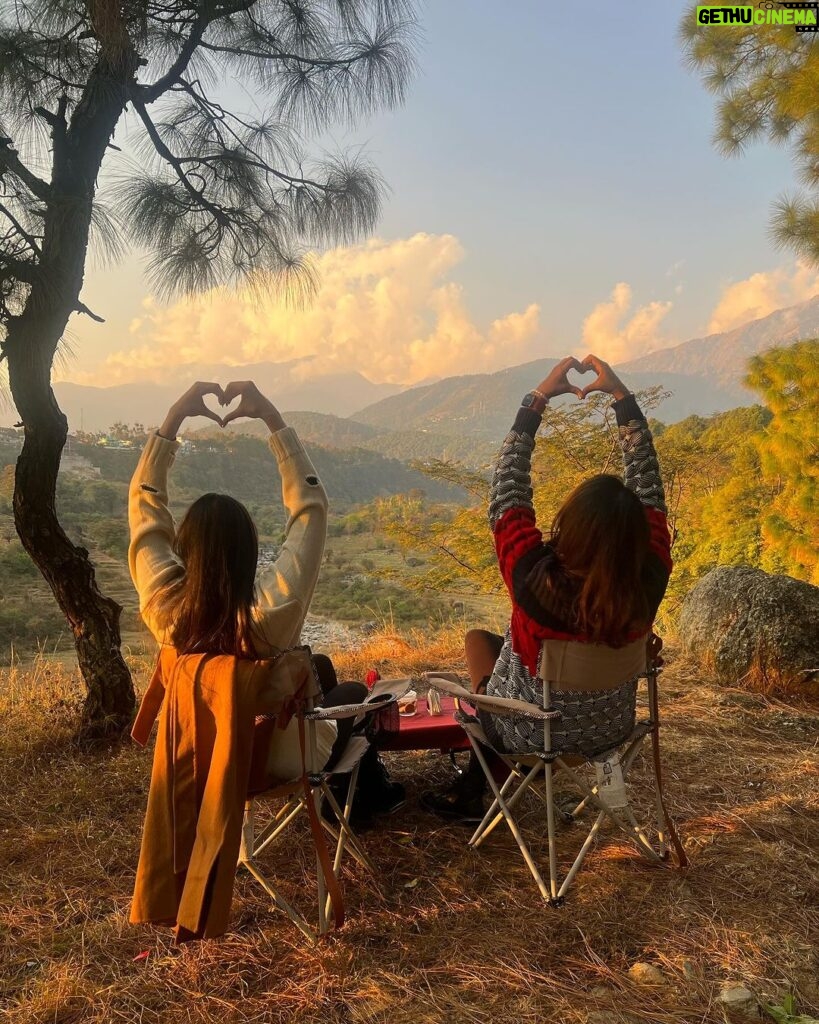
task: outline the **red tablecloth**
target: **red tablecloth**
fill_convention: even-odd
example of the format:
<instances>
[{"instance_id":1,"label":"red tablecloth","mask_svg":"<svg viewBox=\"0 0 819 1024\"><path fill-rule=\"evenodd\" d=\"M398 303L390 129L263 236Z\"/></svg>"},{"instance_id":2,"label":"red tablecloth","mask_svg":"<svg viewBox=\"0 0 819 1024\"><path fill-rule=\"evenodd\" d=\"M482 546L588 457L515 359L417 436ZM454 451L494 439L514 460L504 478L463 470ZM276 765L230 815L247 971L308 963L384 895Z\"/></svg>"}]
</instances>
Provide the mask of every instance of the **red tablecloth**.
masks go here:
<instances>
[{"instance_id":1,"label":"red tablecloth","mask_svg":"<svg viewBox=\"0 0 819 1024\"><path fill-rule=\"evenodd\" d=\"M426 699L420 698L417 703L417 713L413 716L401 716L400 721L400 731L396 734L388 734L378 741L379 749L385 751L399 751L439 749L443 751L469 749L469 741L463 729L454 719L454 698L441 696L442 715L436 716L429 715Z\"/></svg>"}]
</instances>

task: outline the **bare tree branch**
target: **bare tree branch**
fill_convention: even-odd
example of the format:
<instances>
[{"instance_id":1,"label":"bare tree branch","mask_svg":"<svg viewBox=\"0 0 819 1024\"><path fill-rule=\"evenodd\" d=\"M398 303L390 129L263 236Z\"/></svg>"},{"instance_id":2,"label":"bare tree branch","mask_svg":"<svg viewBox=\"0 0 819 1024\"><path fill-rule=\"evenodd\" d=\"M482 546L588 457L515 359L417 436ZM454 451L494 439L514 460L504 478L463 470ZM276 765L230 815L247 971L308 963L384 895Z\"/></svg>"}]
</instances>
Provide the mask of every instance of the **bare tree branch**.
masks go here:
<instances>
[{"instance_id":1,"label":"bare tree branch","mask_svg":"<svg viewBox=\"0 0 819 1024\"><path fill-rule=\"evenodd\" d=\"M5 170L9 170L26 185L35 196L45 202L51 198L51 186L36 175L22 163L17 152L11 145L12 140L4 137L0 140L0 178Z\"/></svg>"}]
</instances>

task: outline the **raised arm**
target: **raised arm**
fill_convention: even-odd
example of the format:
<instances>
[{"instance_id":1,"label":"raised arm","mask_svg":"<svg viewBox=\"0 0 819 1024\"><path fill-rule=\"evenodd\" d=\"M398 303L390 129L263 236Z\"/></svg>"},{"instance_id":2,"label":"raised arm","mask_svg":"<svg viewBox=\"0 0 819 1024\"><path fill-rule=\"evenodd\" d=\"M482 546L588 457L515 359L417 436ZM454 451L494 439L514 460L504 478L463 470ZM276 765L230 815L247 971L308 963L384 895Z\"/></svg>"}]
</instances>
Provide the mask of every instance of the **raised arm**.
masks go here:
<instances>
[{"instance_id":1,"label":"raised arm","mask_svg":"<svg viewBox=\"0 0 819 1024\"><path fill-rule=\"evenodd\" d=\"M221 424L221 418L204 406L204 396L212 393L221 399L222 391L217 384L197 382L171 408L160 430L149 437L131 481L129 492L129 525L130 529L129 568L139 599L140 610L147 625L156 638L162 642L165 626L157 614L154 597L184 573L184 567L174 553L175 524L169 509L167 481L168 471L174 460L178 446L176 436L184 420L190 416L205 416Z\"/></svg>"},{"instance_id":2,"label":"raised arm","mask_svg":"<svg viewBox=\"0 0 819 1024\"><path fill-rule=\"evenodd\" d=\"M663 484L657 455L646 419L635 399L609 365L594 355L588 355L582 362L583 370L594 370L597 374L596 380L582 391L582 398L592 391L601 391L610 395L615 399L613 407L615 412L623 458L623 474L626 487L635 493L644 506L651 533L651 552L662 564L663 570L657 570L657 575L664 578L662 585L663 592L672 566L670 551L671 541L667 523L667 511Z\"/></svg>"},{"instance_id":3,"label":"raised arm","mask_svg":"<svg viewBox=\"0 0 819 1024\"><path fill-rule=\"evenodd\" d=\"M511 593L514 589L513 574L515 566L523 556L542 544L542 533L536 524L531 481L531 457L544 409L549 399L562 394L581 395L580 389L570 384L566 375L570 369L580 370L580 364L572 357L567 357L558 363L544 380L524 397L512 427L501 447L490 487L489 522L494 536L500 571Z\"/></svg>"},{"instance_id":4,"label":"raised arm","mask_svg":"<svg viewBox=\"0 0 819 1024\"><path fill-rule=\"evenodd\" d=\"M287 426L276 407L260 393L252 382L235 382L225 387L224 400L226 404L241 395L240 407L223 418L224 425L240 417L260 418L270 429L269 446L277 461L282 483L282 499L287 515L284 540L277 559L260 575L257 585L256 627L271 651L296 644L318 579L327 532L327 496L314 467L293 428ZM260 649L260 656L269 653Z\"/></svg>"}]
</instances>

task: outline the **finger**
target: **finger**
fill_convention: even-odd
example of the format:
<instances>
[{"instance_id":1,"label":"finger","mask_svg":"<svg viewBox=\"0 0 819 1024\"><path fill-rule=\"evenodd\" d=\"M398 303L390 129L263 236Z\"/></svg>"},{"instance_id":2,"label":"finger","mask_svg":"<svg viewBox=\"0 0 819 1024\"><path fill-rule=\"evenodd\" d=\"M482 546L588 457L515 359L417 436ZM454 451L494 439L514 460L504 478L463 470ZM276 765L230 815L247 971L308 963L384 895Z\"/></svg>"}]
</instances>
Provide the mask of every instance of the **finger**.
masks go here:
<instances>
[{"instance_id":1,"label":"finger","mask_svg":"<svg viewBox=\"0 0 819 1024\"><path fill-rule=\"evenodd\" d=\"M582 390L579 388L571 385L571 391L579 400L585 397Z\"/></svg>"},{"instance_id":2,"label":"finger","mask_svg":"<svg viewBox=\"0 0 819 1024\"><path fill-rule=\"evenodd\" d=\"M581 363L573 356L566 357L564 370L567 371L571 369L582 372L583 367Z\"/></svg>"},{"instance_id":3,"label":"finger","mask_svg":"<svg viewBox=\"0 0 819 1024\"><path fill-rule=\"evenodd\" d=\"M582 391L581 397L584 398L590 393L599 389L601 379L599 375L591 384L585 387Z\"/></svg>"},{"instance_id":4,"label":"finger","mask_svg":"<svg viewBox=\"0 0 819 1024\"><path fill-rule=\"evenodd\" d=\"M216 413L210 410L206 407L202 407L204 408L200 411L200 415L201 415L218 423L220 427L223 426L222 418Z\"/></svg>"},{"instance_id":5,"label":"finger","mask_svg":"<svg viewBox=\"0 0 819 1024\"><path fill-rule=\"evenodd\" d=\"M222 426L224 427L235 420L241 418L248 418L247 413L242 410L241 405L239 408L230 412L222 418Z\"/></svg>"},{"instance_id":6,"label":"finger","mask_svg":"<svg viewBox=\"0 0 819 1024\"><path fill-rule=\"evenodd\" d=\"M254 388L253 381L233 381L228 384L223 391L225 400L224 404L228 404L236 398L240 396L244 397L250 388Z\"/></svg>"},{"instance_id":7,"label":"finger","mask_svg":"<svg viewBox=\"0 0 819 1024\"><path fill-rule=\"evenodd\" d=\"M202 396L209 394L212 394L221 399L223 392L221 386L215 382L197 382L195 386L196 392Z\"/></svg>"}]
</instances>

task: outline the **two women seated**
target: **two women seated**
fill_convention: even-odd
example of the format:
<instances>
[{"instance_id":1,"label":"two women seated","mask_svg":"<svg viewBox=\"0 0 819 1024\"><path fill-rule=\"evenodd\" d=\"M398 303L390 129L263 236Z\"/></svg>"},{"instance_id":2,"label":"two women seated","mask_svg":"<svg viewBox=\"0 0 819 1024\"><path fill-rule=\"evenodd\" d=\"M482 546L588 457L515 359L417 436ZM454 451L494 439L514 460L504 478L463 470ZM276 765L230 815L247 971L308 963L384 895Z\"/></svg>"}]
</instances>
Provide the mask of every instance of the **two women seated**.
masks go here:
<instances>
[{"instance_id":1,"label":"two women seated","mask_svg":"<svg viewBox=\"0 0 819 1024\"><path fill-rule=\"evenodd\" d=\"M511 619L504 637L476 629L466 635L465 657L473 689L538 703L538 656L545 638L568 639L617 647L648 635L671 573L670 542L660 469L648 425L635 400L609 366L593 354L580 361L567 356L523 400L501 449L491 484L489 518L500 569L512 603ZM327 495L294 429L250 381L228 384L196 383L174 404L160 429L149 438L132 481L129 498L130 545L129 563L144 619L159 643L181 655L235 656L240 659L262 659L297 645L320 571L327 529ZM238 418L258 418L270 428L269 445L278 466L287 518L285 537L277 559L256 578L258 541L255 525L243 504L224 494L206 494L192 504L177 529L169 509L167 478L177 450L176 437L187 417L206 416L223 426ZM538 429L548 400L568 393L581 399L594 390L612 395L623 459L623 478L601 473L584 482L565 499L545 539L535 520L530 467ZM485 779L474 755L467 771L448 792L423 794L422 806L454 822L481 820ZM358 816L394 811L405 802L404 787L390 781L373 748L361 766ZM496 749L516 754L542 749L542 731L521 719L485 717L482 725ZM296 719L277 731L264 756L270 779L291 779L302 772L302 752ZM362 682L338 682L330 659L317 655L316 664L326 707L359 702L367 693ZM350 737L352 718L338 726L330 720L317 723L317 761L308 770L332 767ZM214 396L224 407L239 398L239 407L222 418L205 406L205 396ZM594 382L581 389L567 379L570 370L596 373Z\"/></svg>"}]
</instances>

